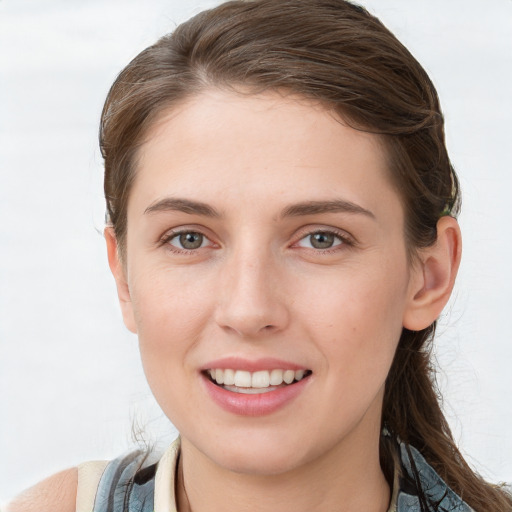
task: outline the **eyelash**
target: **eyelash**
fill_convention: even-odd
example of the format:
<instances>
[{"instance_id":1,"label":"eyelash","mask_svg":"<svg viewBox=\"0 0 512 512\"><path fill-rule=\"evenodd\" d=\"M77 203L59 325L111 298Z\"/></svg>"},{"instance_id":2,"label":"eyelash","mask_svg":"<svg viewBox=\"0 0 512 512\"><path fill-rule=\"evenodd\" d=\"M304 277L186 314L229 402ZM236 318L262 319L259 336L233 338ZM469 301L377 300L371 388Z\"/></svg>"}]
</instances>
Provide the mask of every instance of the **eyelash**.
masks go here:
<instances>
[{"instance_id":1,"label":"eyelash","mask_svg":"<svg viewBox=\"0 0 512 512\"><path fill-rule=\"evenodd\" d=\"M312 251L320 255L325 255L340 251L342 247L354 247L355 241L345 233L331 228L332 229L314 229L303 233L297 241L293 243L291 247L297 246L302 241L316 234L327 235L332 235L340 242L328 248L322 249L311 247L303 247L304 249ZM205 247L200 247L193 249L180 248L175 246L170 243L173 239L185 234L198 234L215 245L206 235L199 230L187 229L168 232L160 239L159 245L162 246L166 245L169 250L175 253L187 255L197 253L198 250Z\"/></svg>"}]
</instances>

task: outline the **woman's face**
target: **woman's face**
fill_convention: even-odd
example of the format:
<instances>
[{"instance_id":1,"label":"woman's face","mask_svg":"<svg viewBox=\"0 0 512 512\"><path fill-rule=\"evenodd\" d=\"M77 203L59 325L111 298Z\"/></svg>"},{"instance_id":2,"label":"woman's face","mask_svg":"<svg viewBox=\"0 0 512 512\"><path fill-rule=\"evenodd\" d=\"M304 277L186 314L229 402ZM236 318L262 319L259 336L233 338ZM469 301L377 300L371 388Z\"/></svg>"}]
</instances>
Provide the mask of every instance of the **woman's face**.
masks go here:
<instances>
[{"instance_id":1,"label":"woman's face","mask_svg":"<svg viewBox=\"0 0 512 512\"><path fill-rule=\"evenodd\" d=\"M171 111L154 126L142 148L128 207L127 255L125 267L125 322L138 333L144 370L156 399L182 435L184 447L222 467L243 472L280 473L335 454L346 457L376 452L384 386L411 298L414 270L408 266L404 236L404 216L399 196L390 182L384 152L376 136L350 129L321 107L302 99L270 93L253 96L210 90Z\"/></svg>"}]
</instances>

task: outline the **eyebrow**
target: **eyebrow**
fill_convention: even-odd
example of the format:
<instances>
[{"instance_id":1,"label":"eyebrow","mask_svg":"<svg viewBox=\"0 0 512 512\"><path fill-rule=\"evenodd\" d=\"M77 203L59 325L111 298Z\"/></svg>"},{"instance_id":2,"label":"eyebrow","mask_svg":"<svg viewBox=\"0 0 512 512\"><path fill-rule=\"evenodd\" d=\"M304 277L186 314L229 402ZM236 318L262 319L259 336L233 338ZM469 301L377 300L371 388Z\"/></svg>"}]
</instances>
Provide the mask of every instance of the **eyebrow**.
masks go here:
<instances>
[{"instance_id":1,"label":"eyebrow","mask_svg":"<svg viewBox=\"0 0 512 512\"><path fill-rule=\"evenodd\" d=\"M375 215L370 211L352 202L340 199L335 200L321 201L310 201L294 204L287 207L282 212L281 217L294 217L312 215L326 213L339 213L337 212L348 213L361 214L369 217L375 220Z\"/></svg>"},{"instance_id":2,"label":"eyebrow","mask_svg":"<svg viewBox=\"0 0 512 512\"><path fill-rule=\"evenodd\" d=\"M335 200L319 201L310 201L293 204L286 207L280 214L280 218L305 216L326 213L346 213L361 214L369 217L375 220L375 215L370 211L352 202L340 199ZM198 215L216 218L221 217L221 214L213 207L205 203L188 199L168 197L157 201L152 204L145 209L144 214L149 214L158 212L177 211L193 215Z\"/></svg>"},{"instance_id":3,"label":"eyebrow","mask_svg":"<svg viewBox=\"0 0 512 512\"><path fill-rule=\"evenodd\" d=\"M157 212L174 211L178 211L192 215L194 214L209 217L220 217L220 213L216 209L205 203L179 198L165 198L155 202L145 209L144 214L148 214Z\"/></svg>"}]
</instances>

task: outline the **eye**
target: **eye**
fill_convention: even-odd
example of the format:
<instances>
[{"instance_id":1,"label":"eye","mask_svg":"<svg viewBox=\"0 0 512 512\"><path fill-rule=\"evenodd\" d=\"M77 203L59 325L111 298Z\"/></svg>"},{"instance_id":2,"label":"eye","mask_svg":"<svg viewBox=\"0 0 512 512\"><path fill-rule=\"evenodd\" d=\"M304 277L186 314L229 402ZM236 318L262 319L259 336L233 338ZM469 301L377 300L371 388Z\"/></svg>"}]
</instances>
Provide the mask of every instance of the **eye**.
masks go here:
<instances>
[{"instance_id":1,"label":"eye","mask_svg":"<svg viewBox=\"0 0 512 512\"><path fill-rule=\"evenodd\" d=\"M322 250L329 249L342 244L346 241L339 235L335 233L327 231L317 231L310 233L304 237L298 242L297 246L316 249Z\"/></svg>"},{"instance_id":2,"label":"eye","mask_svg":"<svg viewBox=\"0 0 512 512\"><path fill-rule=\"evenodd\" d=\"M209 244L209 240L202 233L190 231L183 232L172 234L167 238L166 243L178 249L185 250L195 250L206 246Z\"/></svg>"}]
</instances>

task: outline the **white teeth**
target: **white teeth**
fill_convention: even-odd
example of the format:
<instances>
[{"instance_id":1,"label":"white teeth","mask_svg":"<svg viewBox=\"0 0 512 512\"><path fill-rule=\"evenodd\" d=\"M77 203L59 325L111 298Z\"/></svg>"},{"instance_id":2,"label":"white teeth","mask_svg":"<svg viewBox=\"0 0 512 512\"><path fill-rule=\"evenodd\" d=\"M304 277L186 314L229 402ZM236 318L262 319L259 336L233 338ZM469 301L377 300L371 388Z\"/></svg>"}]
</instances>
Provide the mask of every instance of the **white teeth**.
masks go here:
<instances>
[{"instance_id":1,"label":"white teeth","mask_svg":"<svg viewBox=\"0 0 512 512\"><path fill-rule=\"evenodd\" d=\"M233 386L224 386L224 390L225 389L229 391L241 394L263 394L269 392L276 390L275 389L274 387L260 388L255 388L251 387L249 388L245 388Z\"/></svg>"},{"instance_id":2,"label":"white teeth","mask_svg":"<svg viewBox=\"0 0 512 512\"><path fill-rule=\"evenodd\" d=\"M235 371L231 369L225 369L224 372L224 385L234 385L235 381Z\"/></svg>"},{"instance_id":3,"label":"white teeth","mask_svg":"<svg viewBox=\"0 0 512 512\"><path fill-rule=\"evenodd\" d=\"M210 376L217 384L227 386L234 386L240 388L265 389L264 388L279 386L283 384L290 384L295 381L299 381L303 379L307 370L289 370L275 369L270 371L264 370L254 372L250 372L241 370L225 369L209 369L207 372Z\"/></svg>"},{"instance_id":4,"label":"white teeth","mask_svg":"<svg viewBox=\"0 0 512 512\"><path fill-rule=\"evenodd\" d=\"M292 383L295 377L295 372L292 370L285 370L283 374L283 379L286 384L288 384Z\"/></svg>"},{"instance_id":5,"label":"white teeth","mask_svg":"<svg viewBox=\"0 0 512 512\"><path fill-rule=\"evenodd\" d=\"M252 374L252 386L250 387L257 388L265 388L269 386L270 382L270 376L268 371L257 371Z\"/></svg>"},{"instance_id":6,"label":"white teeth","mask_svg":"<svg viewBox=\"0 0 512 512\"><path fill-rule=\"evenodd\" d=\"M281 385L283 382L283 370L277 369L275 369L270 372L270 385L275 386Z\"/></svg>"},{"instance_id":7,"label":"white teeth","mask_svg":"<svg viewBox=\"0 0 512 512\"><path fill-rule=\"evenodd\" d=\"M238 387L242 387L247 388L251 387L252 380L251 375L251 373L247 371L238 370L235 372L234 381L234 385Z\"/></svg>"}]
</instances>

